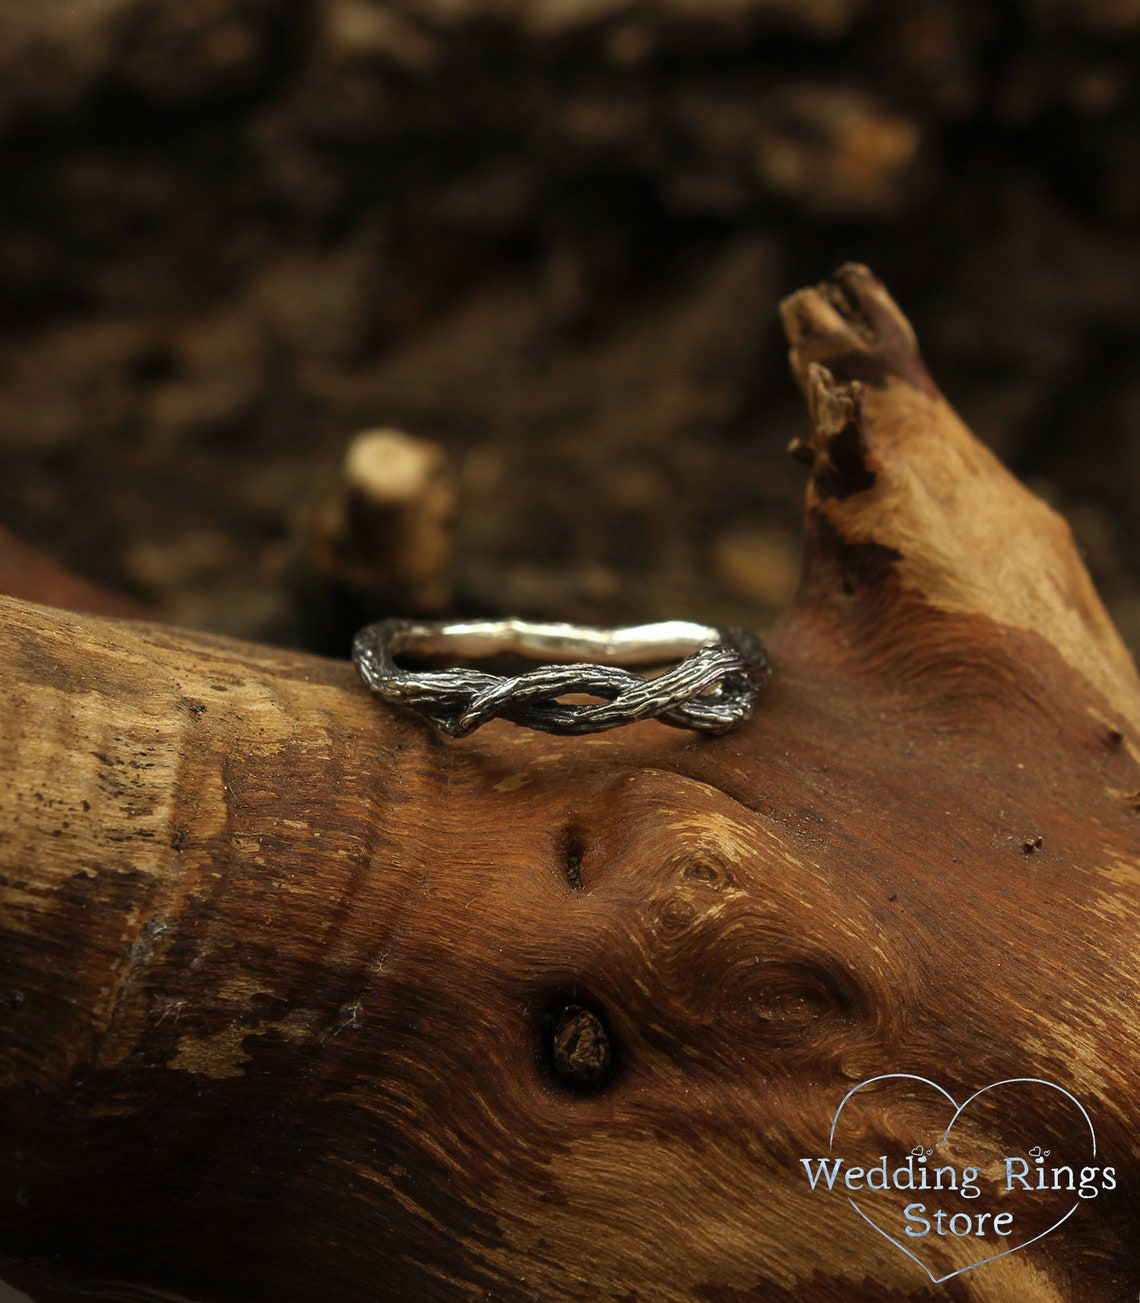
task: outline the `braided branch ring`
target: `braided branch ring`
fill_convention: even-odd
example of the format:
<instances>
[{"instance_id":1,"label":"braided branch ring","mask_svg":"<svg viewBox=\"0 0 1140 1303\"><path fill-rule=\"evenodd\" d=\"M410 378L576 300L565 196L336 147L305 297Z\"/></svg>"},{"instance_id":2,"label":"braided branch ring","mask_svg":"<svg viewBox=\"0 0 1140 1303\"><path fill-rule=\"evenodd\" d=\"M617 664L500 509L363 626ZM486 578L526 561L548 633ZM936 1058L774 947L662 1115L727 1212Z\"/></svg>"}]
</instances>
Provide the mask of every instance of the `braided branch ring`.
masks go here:
<instances>
[{"instance_id":1,"label":"braided branch ring","mask_svg":"<svg viewBox=\"0 0 1140 1303\"><path fill-rule=\"evenodd\" d=\"M424 622L394 618L361 629L354 640L353 659L366 685L386 701L416 710L451 737L463 737L494 717L544 732L574 735L602 731L653 717L668 725L717 734L727 732L747 719L768 674L767 658L759 639L742 629L713 627L679 621L615 629L520 621ZM454 659L512 655L552 661L512 678L464 666L435 670L405 668L396 663L400 654L422 657L445 656ZM678 661L651 679L632 672L623 665L660 665L671 660ZM581 693L601 700L582 704L564 703L560 697Z\"/></svg>"}]
</instances>

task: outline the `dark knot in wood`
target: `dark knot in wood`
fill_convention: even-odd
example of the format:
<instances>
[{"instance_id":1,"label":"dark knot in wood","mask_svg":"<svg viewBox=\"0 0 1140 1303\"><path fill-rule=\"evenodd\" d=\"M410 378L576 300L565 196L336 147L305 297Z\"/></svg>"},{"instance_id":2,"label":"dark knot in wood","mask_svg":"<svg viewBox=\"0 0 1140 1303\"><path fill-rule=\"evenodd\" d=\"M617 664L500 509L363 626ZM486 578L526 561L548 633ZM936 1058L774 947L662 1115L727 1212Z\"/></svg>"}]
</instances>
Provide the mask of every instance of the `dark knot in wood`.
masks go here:
<instances>
[{"instance_id":1,"label":"dark knot in wood","mask_svg":"<svg viewBox=\"0 0 1140 1303\"><path fill-rule=\"evenodd\" d=\"M611 1051L609 1037L600 1019L593 1013L578 1006L569 1005L561 1013L554 1023L553 1056L555 1071L563 1082L575 1088L595 1088L607 1078L611 1063Z\"/></svg>"}]
</instances>

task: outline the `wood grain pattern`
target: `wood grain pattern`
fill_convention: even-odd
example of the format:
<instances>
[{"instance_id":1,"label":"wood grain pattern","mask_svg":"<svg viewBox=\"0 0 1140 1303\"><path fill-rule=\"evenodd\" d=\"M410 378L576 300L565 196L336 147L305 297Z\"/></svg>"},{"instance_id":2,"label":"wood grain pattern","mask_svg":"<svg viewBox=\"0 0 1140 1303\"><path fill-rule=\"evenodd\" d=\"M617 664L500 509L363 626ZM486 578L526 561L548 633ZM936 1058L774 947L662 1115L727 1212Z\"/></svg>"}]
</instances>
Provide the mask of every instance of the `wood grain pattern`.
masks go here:
<instances>
[{"instance_id":1,"label":"wood grain pattern","mask_svg":"<svg viewBox=\"0 0 1140 1303\"><path fill-rule=\"evenodd\" d=\"M41 1299L241 1301L742 1300L1106 1300L1133 1297L1140 1272L1137 1069L1140 685L1061 523L969 436L923 369L909 325L865 269L848 268L784 305L794 367L813 413L807 556L798 599L767 639L775 669L766 699L748 726L723 738L694 737L650 723L586 739L554 739L496 723L460 743L367 696L348 665L141 624L114 623L4 600L0 787L0 1247L7 1277ZM889 1071L930 1075L959 1098L1007 1076L1062 1082L1089 1110L1120 1185L1036 1245L937 1286L863 1223L808 1191L798 1158L825 1151L834 1108L853 1083ZM574 1053L598 1063L598 1036L607 1042L602 1068L580 1081L559 1072Z\"/></svg>"}]
</instances>

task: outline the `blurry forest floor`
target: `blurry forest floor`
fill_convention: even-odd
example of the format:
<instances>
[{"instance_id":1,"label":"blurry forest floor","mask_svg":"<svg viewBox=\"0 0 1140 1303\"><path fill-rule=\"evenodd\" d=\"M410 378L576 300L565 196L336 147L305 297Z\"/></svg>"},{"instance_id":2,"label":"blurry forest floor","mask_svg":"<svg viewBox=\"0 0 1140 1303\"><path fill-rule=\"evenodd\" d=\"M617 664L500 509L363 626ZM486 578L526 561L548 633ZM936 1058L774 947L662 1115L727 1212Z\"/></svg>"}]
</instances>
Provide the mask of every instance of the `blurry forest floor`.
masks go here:
<instances>
[{"instance_id":1,"label":"blurry forest floor","mask_svg":"<svg viewBox=\"0 0 1140 1303\"><path fill-rule=\"evenodd\" d=\"M849 258L870 263L913 319L933 374L974 431L1068 516L1101 591L1132 648L1140 647L1140 8L1138 0L270 0L0 0L0 522L78 570L154 604L170 619L251 638L292 641L343 656L354 623L382 612L322 591L306 570L307 534L335 486L350 436L385 425L440 443L460 486L451 609L609 622L684 616L763 627L787 602L795 585L804 472L785 453L807 421L787 370L777 302Z\"/></svg>"}]
</instances>

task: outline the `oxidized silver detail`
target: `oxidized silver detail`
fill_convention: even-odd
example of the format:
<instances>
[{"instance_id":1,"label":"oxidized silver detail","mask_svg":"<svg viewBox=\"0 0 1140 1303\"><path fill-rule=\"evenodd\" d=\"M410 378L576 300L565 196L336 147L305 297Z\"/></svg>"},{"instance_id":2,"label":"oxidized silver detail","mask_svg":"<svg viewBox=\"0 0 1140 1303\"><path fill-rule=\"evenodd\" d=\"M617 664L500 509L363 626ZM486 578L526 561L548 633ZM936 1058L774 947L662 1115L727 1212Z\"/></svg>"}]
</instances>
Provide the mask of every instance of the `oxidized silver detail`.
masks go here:
<instances>
[{"instance_id":1,"label":"oxidized silver detail","mask_svg":"<svg viewBox=\"0 0 1140 1303\"><path fill-rule=\"evenodd\" d=\"M463 737L494 717L552 734L586 734L653 718L669 725L720 735L736 727L748 717L769 670L761 640L745 630L674 621L616 629L517 620L430 622L391 618L360 630L354 641L353 659L367 687L388 702L415 709L451 737ZM463 666L433 670L405 668L395 662L400 655L457 659L509 655L540 658L548 663L513 678ZM626 665L660 665L673 659L679 662L649 679L622 667ZM559 697L583 693L603 700L581 704L563 703Z\"/></svg>"}]
</instances>

